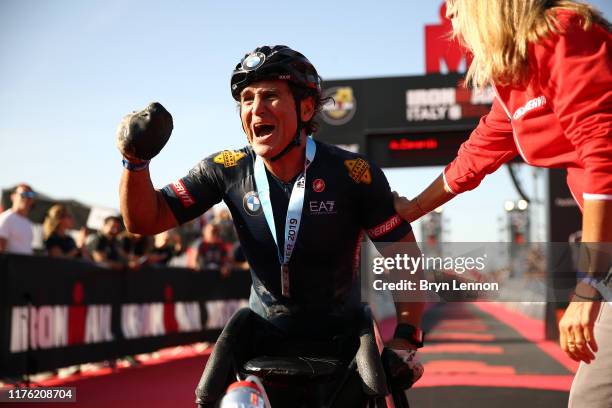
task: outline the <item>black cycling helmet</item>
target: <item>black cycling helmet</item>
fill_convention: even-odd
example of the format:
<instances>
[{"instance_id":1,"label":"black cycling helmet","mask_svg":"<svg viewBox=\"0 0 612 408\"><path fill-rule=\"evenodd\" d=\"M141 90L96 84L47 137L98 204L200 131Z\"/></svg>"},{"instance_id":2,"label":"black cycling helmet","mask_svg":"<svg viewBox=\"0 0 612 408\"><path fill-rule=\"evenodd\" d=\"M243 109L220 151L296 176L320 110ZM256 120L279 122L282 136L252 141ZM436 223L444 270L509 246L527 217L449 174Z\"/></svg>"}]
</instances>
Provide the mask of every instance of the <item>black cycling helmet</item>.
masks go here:
<instances>
[{"instance_id":1,"label":"black cycling helmet","mask_svg":"<svg viewBox=\"0 0 612 408\"><path fill-rule=\"evenodd\" d=\"M315 68L305 56L298 52L284 45L277 45L275 46L264 46L256 48L253 52L245 55L233 71L231 79L231 90L233 98L238 101L240 100L240 94L244 88L254 82L263 80L276 79L286 80L297 86L315 90L319 95L321 91L321 85L319 76Z\"/></svg>"},{"instance_id":2,"label":"black cycling helmet","mask_svg":"<svg viewBox=\"0 0 612 408\"><path fill-rule=\"evenodd\" d=\"M232 73L231 80L231 90L234 100L239 101L242 90L254 82L273 79L285 80L300 88L310 89L315 92L315 98L319 99L321 94L321 81L316 69L304 55L284 45L258 47L252 52L244 56ZM277 160L289 151L293 146L299 146L301 133L303 125L300 112L301 97L294 92L297 120L297 127L295 139L291 142L278 154L271 159L273 161Z\"/></svg>"}]
</instances>

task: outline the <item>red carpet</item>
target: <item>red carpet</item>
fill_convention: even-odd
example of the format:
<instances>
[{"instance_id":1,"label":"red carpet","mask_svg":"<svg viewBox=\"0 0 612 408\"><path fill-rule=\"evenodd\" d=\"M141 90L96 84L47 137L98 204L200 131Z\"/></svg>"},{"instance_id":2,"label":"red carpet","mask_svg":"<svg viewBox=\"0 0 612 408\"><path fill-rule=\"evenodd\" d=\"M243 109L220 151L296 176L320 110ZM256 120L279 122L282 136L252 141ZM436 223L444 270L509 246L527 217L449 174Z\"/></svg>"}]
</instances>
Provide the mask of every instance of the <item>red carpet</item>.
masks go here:
<instances>
[{"instance_id":1,"label":"red carpet","mask_svg":"<svg viewBox=\"0 0 612 408\"><path fill-rule=\"evenodd\" d=\"M41 382L40 385L49 386L76 387L77 403L71 403L1 404L2 408L11 406L24 408L28 407L37 408L52 407L81 408L107 408L111 407L124 408L143 408L147 407L164 408L195 407L195 401L194 391L205 363L210 355L210 350L202 353L197 353L189 347L183 347L182 352L175 356L170 355L174 349L167 349L158 360L145 362L136 367L120 368L115 372L105 369L83 375L74 376L70 378L62 380L56 378Z\"/></svg>"}]
</instances>

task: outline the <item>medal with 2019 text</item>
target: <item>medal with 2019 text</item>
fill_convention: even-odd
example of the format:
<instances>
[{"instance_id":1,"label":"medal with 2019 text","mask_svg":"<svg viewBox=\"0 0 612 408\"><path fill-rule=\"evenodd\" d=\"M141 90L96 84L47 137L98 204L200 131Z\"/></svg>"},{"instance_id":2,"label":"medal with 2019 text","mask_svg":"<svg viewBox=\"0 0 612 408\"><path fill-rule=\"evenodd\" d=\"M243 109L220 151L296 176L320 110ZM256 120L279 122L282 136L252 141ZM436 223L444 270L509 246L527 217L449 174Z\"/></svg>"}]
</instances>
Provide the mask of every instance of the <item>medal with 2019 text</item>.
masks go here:
<instances>
[{"instance_id":1,"label":"medal with 2019 text","mask_svg":"<svg viewBox=\"0 0 612 408\"><path fill-rule=\"evenodd\" d=\"M276 230L272 206L270 199L270 192L268 180L266 173L265 165L259 156L256 157L254 167L255 180L258 194L267 224L274 239L277 249L280 264L281 286L282 295L286 297L290 297L290 279L289 262L296 243L301 220L305 194L306 178L307 169L314 159L316 152L316 144L312 138L308 136L306 144L306 156L304 166L304 170L298 177L294 184L289 201L286 218L284 247L281 252L276 234Z\"/></svg>"}]
</instances>

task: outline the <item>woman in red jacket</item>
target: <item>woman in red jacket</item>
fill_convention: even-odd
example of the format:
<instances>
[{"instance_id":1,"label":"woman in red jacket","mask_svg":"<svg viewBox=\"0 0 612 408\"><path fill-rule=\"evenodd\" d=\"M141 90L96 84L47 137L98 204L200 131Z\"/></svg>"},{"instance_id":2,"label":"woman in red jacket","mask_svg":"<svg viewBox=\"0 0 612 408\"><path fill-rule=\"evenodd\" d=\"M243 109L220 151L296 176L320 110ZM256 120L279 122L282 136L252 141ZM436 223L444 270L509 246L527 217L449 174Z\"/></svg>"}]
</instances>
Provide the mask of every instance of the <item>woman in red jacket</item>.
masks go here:
<instances>
[{"instance_id":1,"label":"woman in red jacket","mask_svg":"<svg viewBox=\"0 0 612 408\"><path fill-rule=\"evenodd\" d=\"M396 209L407 221L413 221L463 192L477 187L483 178L519 154L525 162L535 166L568 169L567 183L583 214L583 243L612 243L612 38L609 24L590 6L566 0L447 0L447 14L452 21L454 33L473 54L473 61L467 73L467 82L477 87L492 85L496 94L490 113L483 117L469 139L460 147L457 157L432 184L412 200L396 197ZM561 348L572 358L582 362L572 387L570 407L609 407L612 395L612 302L601 302L601 293L594 287L596 270L588 270L592 275L577 285L573 298L559 324ZM609 254L597 250L598 262L609 266Z\"/></svg>"}]
</instances>

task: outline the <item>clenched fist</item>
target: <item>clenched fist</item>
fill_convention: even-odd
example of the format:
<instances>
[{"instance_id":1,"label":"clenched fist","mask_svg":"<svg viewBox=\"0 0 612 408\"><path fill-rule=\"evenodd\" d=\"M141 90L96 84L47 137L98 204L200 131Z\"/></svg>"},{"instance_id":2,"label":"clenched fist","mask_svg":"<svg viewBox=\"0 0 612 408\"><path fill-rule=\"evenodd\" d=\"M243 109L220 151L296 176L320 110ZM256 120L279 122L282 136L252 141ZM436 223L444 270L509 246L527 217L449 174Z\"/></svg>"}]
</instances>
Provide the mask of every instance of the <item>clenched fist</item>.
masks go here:
<instances>
[{"instance_id":1,"label":"clenched fist","mask_svg":"<svg viewBox=\"0 0 612 408\"><path fill-rule=\"evenodd\" d=\"M122 120L117 130L116 141L117 146L122 155L129 160L136 159L146 161L150 160L160 152L167 142L173 129L173 120L171 115L159 102L153 102L142 110L134 112L125 116Z\"/></svg>"}]
</instances>

